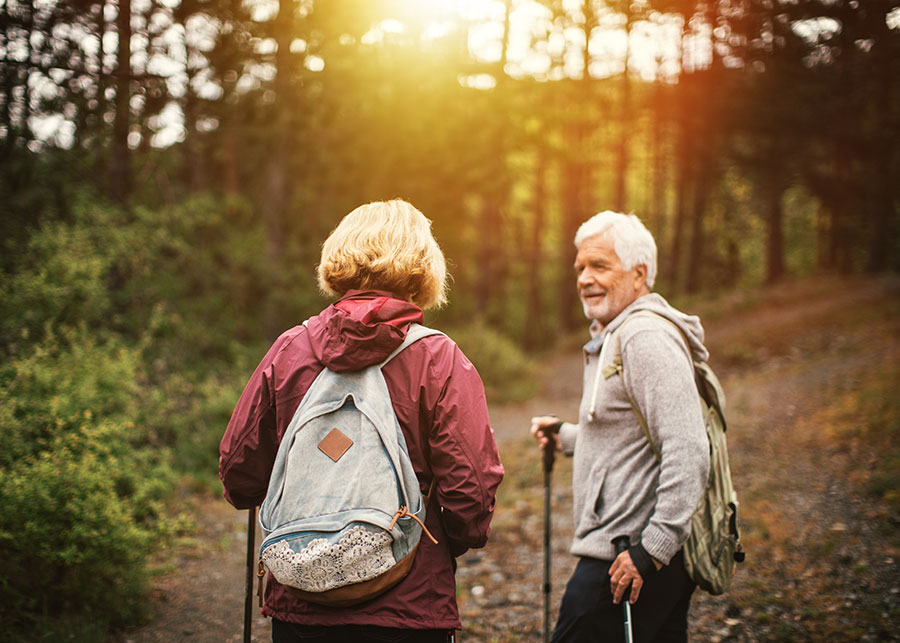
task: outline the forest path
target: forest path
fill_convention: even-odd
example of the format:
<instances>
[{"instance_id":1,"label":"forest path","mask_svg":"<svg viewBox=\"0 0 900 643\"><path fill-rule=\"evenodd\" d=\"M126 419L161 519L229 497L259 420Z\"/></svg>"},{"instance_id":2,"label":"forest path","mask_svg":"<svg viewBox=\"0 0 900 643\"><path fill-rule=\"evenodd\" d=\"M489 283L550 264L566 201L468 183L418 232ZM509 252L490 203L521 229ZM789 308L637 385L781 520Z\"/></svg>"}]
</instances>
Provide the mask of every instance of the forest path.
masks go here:
<instances>
[{"instance_id":1,"label":"forest path","mask_svg":"<svg viewBox=\"0 0 900 643\"><path fill-rule=\"evenodd\" d=\"M741 566L732 589L721 598L697 592L690 616L691 639L697 641L823 640L900 640L900 518L862 491L878 462L877 448L852 431L854 402L861 393L896 388L900 353L900 286L894 278L843 280L832 278L802 281L686 308L702 317L712 358L729 398L729 443L734 479L741 498L747 563ZM527 433L530 416L550 412L574 419L581 393L581 355L577 348L545 361L542 391L526 403L491 407L491 416L507 471L487 548L463 556L457 577L463 625L459 641L539 641L542 626L543 482L536 453ZM154 619L146 627L116 635L111 641L134 643L185 641L210 643L241 640L246 544L246 512L236 512L221 499L193 499L198 525L195 540L174 552L176 572L158 578L153 595ZM575 561L567 552L571 531L570 461L561 458L553 477L553 615ZM254 641L270 641L269 624L258 615L254 620ZM897 416L887 418L896 427Z\"/></svg>"}]
</instances>

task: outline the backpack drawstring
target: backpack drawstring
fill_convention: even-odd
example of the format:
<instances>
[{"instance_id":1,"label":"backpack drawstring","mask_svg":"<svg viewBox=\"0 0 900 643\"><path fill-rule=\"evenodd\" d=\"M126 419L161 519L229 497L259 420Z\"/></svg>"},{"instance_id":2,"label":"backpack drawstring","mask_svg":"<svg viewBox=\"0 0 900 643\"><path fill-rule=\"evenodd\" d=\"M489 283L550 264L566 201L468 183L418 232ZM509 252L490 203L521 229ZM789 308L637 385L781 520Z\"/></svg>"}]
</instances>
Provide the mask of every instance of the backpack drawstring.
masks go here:
<instances>
[{"instance_id":1,"label":"backpack drawstring","mask_svg":"<svg viewBox=\"0 0 900 643\"><path fill-rule=\"evenodd\" d=\"M266 574L266 570L262 561L263 560L258 560L258 566L257 577L258 581L257 588L257 592L259 607L262 608L264 601L264 578Z\"/></svg>"},{"instance_id":2,"label":"backpack drawstring","mask_svg":"<svg viewBox=\"0 0 900 643\"><path fill-rule=\"evenodd\" d=\"M410 517L420 524L424 532L434 544L438 544L438 542L432 535L423 522L414 514L410 513L405 505L400 507L394 515L393 519L390 524L388 531L392 530L399 519L406 516Z\"/></svg>"}]
</instances>

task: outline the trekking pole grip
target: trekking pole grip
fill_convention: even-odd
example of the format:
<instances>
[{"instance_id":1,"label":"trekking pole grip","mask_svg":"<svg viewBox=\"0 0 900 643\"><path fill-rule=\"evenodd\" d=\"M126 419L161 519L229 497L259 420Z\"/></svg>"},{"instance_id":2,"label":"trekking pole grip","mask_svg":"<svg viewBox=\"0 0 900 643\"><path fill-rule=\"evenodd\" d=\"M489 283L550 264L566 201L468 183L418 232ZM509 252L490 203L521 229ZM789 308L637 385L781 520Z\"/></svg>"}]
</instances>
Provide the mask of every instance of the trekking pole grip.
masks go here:
<instances>
[{"instance_id":1,"label":"trekking pole grip","mask_svg":"<svg viewBox=\"0 0 900 643\"><path fill-rule=\"evenodd\" d=\"M631 592L631 585L628 586L623 597L624 627L625 643L633 643L634 638L633 635L632 625L631 606L629 601L629 597ZM630 538L624 535L613 538L612 543L617 557L623 552L627 550L630 546Z\"/></svg>"},{"instance_id":2,"label":"trekking pole grip","mask_svg":"<svg viewBox=\"0 0 900 643\"><path fill-rule=\"evenodd\" d=\"M556 450L556 440L562 423L561 421L544 427L542 430L548 437L548 443L542 451L542 460L544 472L548 473L552 472L555 460Z\"/></svg>"}]
</instances>

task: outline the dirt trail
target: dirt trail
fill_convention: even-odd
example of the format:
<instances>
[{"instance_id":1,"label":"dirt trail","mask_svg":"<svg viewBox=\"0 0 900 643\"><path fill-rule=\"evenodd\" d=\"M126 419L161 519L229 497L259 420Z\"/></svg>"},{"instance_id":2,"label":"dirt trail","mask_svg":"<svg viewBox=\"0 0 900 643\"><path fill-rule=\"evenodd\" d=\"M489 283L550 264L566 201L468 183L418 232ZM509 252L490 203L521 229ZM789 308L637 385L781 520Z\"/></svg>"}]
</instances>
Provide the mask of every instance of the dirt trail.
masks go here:
<instances>
[{"instance_id":1,"label":"dirt trail","mask_svg":"<svg viewBox=\"0 0 900 643\"><path fill-rule=\"evenodd\" d=\"M712 363L722 377L729 399L729 441L734 477L743 501L743 522L749 555L730 593L718 598L697 592L690 612L692 641L825 640L900 640L900 552L891 543L897 543L897 518L876 510L846 476L858 459L878 457L858 443L825 442L817 418L839 395L853 390L871 369L899 363L900 331L896 304L900 290L895 280L832 280L791 284L765 292L754 302L738 296L699 311L706 327ZM464 629L460 641L539 641L542 624L542 484L536 457L525 435L531 415L550 412L574 419L581 391L581 354L575 349L546 363L543 392L525 404L491 407L491 416L507 471L489 545L462 557L457 576ZM177 552L177 573L159 578L153 596L154 620L145 627L118 635L113 641L134 643L185 641L207 643L241 640L247 512L236 512L221 499L197 499L198 542ZM570 464L563 459L554 475L553 614L575 561L566 553L571 532ZM253 641L270 640L268 622L257 616Z\"/></svg>"}]
</instances>

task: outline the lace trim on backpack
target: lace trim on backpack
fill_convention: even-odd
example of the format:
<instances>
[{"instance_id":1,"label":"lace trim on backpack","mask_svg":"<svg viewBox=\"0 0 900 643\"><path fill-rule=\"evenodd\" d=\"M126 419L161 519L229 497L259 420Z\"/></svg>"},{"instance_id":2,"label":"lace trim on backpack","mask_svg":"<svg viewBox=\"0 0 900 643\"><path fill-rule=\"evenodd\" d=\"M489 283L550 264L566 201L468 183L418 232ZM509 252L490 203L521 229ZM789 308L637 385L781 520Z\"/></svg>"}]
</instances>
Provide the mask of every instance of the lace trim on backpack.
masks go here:
<instances>
[{"instance_id":1,"label":"lace trim on backpack","mask_svg":"<svg viewBox=\"0 0 900 643\"><path fill-rule=\"evenodd\" d=\"M361 526L356 526L347 531L339 541L333 544L323 538L311 540L301 552L294 552L284 539L269 546L262 552L261 559L279 583L310 592L320 592L371 579L389 570L395 563L391 547L392 537L386 532L372 532Z\"/></svg>"}]
</instances>

